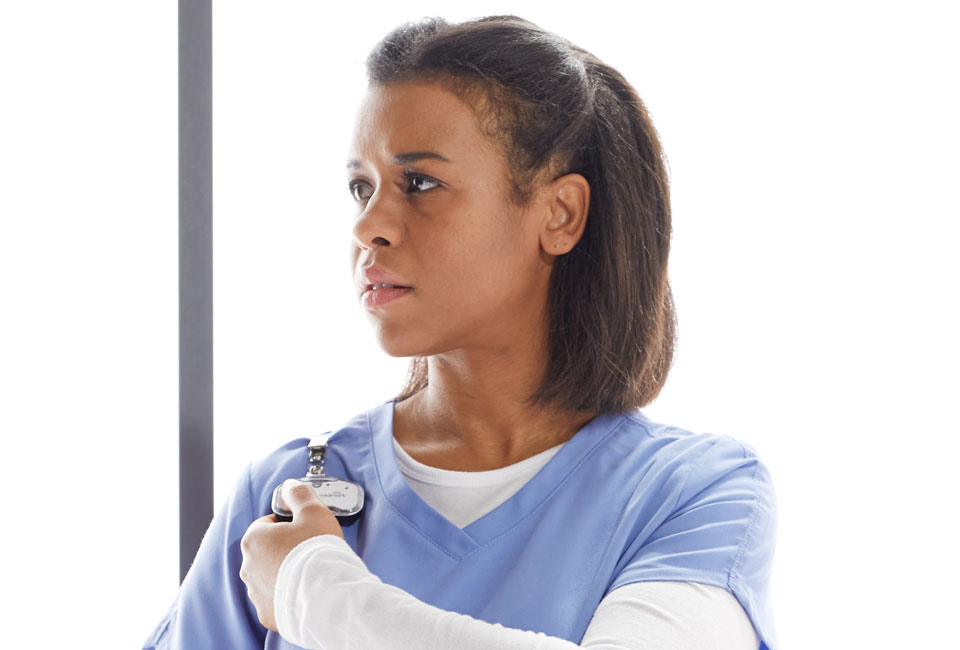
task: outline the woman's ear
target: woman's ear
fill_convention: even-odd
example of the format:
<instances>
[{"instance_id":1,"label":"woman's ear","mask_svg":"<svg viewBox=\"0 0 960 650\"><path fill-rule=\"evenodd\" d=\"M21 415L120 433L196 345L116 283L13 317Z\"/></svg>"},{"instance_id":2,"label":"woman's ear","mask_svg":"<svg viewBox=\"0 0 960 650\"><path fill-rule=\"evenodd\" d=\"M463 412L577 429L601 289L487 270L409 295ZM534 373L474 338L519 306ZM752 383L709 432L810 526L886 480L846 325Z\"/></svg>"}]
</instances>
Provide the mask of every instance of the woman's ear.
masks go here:
<instances>
[{"instance_id":1,"label":"woman's ear","mask_svg":"<svg viewBox=\"0 0 960 650\"><path fill-rule=\"evenodd\" d=\"M590 195L590 184L581 174L568 174L553 181L550 185L547 195L546 217L541 232L541 246L545 252L554 255L561 255L570 251L579 240L584 230L589 209Z\"/></svg>"}]
</instances>

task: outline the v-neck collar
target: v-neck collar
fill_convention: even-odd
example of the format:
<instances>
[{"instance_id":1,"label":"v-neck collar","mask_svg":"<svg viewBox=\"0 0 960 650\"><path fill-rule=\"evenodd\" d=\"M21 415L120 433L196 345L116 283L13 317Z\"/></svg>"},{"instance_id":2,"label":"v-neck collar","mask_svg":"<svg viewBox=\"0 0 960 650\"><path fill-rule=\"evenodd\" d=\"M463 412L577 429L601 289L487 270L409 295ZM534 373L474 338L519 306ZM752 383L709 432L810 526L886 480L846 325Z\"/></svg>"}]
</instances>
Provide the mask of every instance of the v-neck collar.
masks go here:
<instances>
[{"instance_id":1,"label":"v-neck collar","mask_svg":"<svg viewBox=\"0 0 960 650\"><path fill-rule=\"evenodd\" d=\"M501 535L520 523L546 500L586 458L593 449L627 419L622 413L609 413L598 415L577 431L547 463L510 498L462 529L447 519L421 498L406 481L398 466L393 445L393 423L395 399L390 399L368 412L367 419L378 482L385 497L408 522L454 557L458 559Z\"/></svg>"}]
</instances>

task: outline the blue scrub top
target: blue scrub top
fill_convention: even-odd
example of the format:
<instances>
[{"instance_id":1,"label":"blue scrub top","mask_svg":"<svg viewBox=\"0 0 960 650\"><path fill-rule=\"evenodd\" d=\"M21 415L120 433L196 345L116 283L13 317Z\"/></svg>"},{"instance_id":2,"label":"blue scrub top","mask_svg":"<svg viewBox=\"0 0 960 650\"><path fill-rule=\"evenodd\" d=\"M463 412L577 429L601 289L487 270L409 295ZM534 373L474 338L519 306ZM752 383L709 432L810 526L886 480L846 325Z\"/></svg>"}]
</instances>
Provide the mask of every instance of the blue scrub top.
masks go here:
<instances>
[{"instance_id":1,"label":"blue scrub top","mask_svg":"<svg viewBox=\"0 0 960 650\"><path fill-rule=\"evenodd\" d=\"M361 513L339 520L347 543L384 583L395 585L430 605L508 627L545 633L579 644L598 604L612 589L634 582L664 580L690 581L722 587L734 594L750 617L765 650L777 650L770 596L770 582L776 531L776 499L770 475L752 447L726 435L691 432L651 421L640 410L599 415L584 426L512 497L462 530L433 509L409 486L396 463L392 432L393 398L348 421L330 440L324 473L362 484L366 499ZM298 648L261 626L239 575L241 560L240 541L251 521L270 513L273 488L287 479L306 475L308 439L300 437L250 465L211 523L173 605L146 641L144 649L285 649Z\"/></svg>"}]
</instances>

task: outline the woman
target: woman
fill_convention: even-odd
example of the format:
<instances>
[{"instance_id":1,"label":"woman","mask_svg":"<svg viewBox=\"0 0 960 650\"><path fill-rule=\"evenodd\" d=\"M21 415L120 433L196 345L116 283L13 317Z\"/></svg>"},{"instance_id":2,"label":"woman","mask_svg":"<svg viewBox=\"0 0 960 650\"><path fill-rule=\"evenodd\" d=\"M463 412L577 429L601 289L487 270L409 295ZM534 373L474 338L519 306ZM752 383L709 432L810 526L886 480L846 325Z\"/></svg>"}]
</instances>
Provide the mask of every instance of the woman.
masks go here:
<instances>
[{"instance_id":1,"label":"woman","mask_svg":"<svg viewBox=\"0 0 960 650\"><path fill-rule=\"evenodd\" d=\"M776 648L769 592L777 508L769 473L750 446L724 435L696 434L650 421L640 410L660 392L671 364L676 319L666 273L671 228L667 177L656 133L636 92L620 74L585 51L515 16L492 16L454 25L438 18L402 25L382 40L367 59L370 86L360 110L347 166L350 190L357 202L352 259L359 298L387 354L414 358L403 392L333 431L324 473L362 485L367 499L360 513L338 520L308 488L283 482L306 473L306 439L294 440L251 466L210 526L176 601L144 647L171 648L542 648L604 647L653 648ZM294 521L279 523L271 513L271 492L282 482Z\"/></svg>"}]
</instances>

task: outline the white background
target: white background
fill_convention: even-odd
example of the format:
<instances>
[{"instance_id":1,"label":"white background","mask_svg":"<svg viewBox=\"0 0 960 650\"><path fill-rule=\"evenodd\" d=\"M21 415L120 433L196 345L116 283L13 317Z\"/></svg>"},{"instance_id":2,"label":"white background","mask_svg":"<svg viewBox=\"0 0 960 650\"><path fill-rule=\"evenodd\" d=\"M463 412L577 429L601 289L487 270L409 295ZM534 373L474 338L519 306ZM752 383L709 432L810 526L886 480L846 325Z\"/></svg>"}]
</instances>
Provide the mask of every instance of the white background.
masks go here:
<instances>
[{"instance_id":1,"label":"white background","mask_svg":"<svg viewBox=\"0 0 960 650\"><path fill-rule=\"evenodd\" d=\"M351 289L348 258L352 209L343 169L353 114L365 84L362 62L368 50L395 25L429 14L459 20L492 13L518 14L583 46L624 73L644 99L659 130L671 169L674 229L670 276L679 312L679 351L665 391L645 411L651 418L693 430L726 433L754 445L771 470L781 508L773 587L777 632L783 648L917 647L955 643L956 580L956 382L958 166L957 18L950 3L815 2L501 3L329 3L232 0L214 5L214 196L216 499L218 507L246 464L294 437L325 431L397 393L408 361L387 357L378 347ZM177 19L175 2L43 2L0 4L0 389L0 478L8 509L1 535L5 647L139 647L174 598L177 590Z\"/></svg>"}]
</instances>

